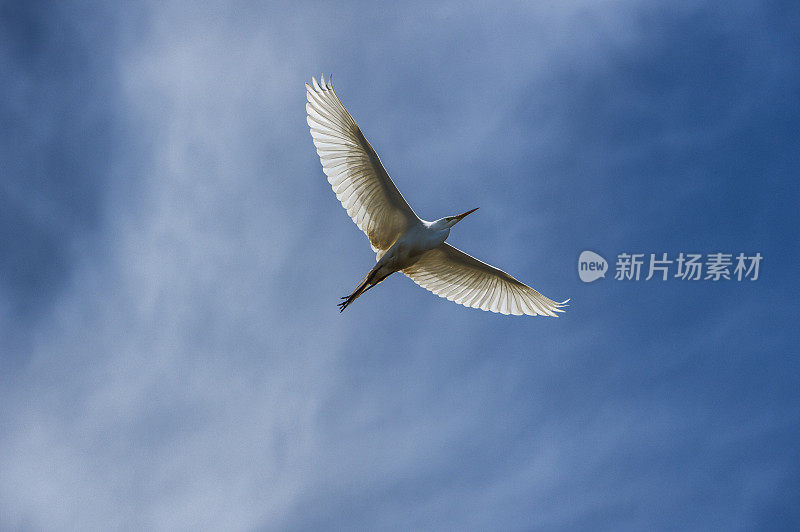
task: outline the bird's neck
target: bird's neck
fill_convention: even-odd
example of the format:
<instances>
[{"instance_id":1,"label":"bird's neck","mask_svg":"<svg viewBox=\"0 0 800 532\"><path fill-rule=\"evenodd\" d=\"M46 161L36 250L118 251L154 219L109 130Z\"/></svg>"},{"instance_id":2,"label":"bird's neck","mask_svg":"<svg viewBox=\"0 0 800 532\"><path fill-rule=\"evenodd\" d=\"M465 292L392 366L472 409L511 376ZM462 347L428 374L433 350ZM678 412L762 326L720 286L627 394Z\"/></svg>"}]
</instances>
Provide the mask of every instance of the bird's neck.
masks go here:
<instances>
[{"instance_id":1,"label":"bird's neck","mask_svg":"<svg viewBox=\"0 0 800 532\"><path fill-rule=\"evenodd\" d=\"M450 228L443 219L426 224L428 233L431 241L436 243L431 245L433 247L445 241L449 235L450 231Z\"/></svg>"}]
</instances>

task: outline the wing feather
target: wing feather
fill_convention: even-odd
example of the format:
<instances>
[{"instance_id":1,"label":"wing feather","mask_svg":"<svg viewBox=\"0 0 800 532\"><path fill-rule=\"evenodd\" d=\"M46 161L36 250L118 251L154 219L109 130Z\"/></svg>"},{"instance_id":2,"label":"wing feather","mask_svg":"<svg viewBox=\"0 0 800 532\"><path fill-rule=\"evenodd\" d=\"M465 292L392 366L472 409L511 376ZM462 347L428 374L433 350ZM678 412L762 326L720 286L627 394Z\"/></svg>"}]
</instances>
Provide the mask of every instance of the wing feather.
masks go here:
<instances>
[{"instance_id":1,"label":"wing feather","mask_svg":"<svg viewBox=\"0 0 800 532\"><path fill-rule=\"evenodd\" d=\"M386 251L413 224L421 222L398 190L381 163L378 156L339 99L330 82L321 77L319 82L313 77L311 85L307 84L307 122L324 171L338 199L356 224L368 237L374 251Z\"/></svg>"},{"instance_id":2,"label":"wing feather","mask_svg":"<svg viewBox=\"0 0 800 532\"><path fill-rule=\"evenodd\" d=\"M435 294L465 306L503 314L556 316L566 304L568 300L561 303L551 300L508 274L469 255L446 243L428 251L412 266L402 272L419 285Z\"/></svg>"}]
</instances>

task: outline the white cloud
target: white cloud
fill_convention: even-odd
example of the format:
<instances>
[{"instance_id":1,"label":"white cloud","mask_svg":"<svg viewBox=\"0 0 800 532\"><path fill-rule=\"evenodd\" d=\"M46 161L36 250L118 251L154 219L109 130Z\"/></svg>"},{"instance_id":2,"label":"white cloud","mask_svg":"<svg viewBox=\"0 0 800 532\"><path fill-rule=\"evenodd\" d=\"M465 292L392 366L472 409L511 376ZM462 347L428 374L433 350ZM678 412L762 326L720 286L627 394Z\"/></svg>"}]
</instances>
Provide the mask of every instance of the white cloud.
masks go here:
<instances>
[{"instance_id":1,"label":"white cloud","mask_svg":"<svg viewBox=\"0 0 800 532\"><path fill-rule=\"evenodd\" d=\"M515 13L485 13L442 7L434 35L422 23L429 15L404 11L417 25L323 6L284 13L263 9L244 14L222 4L210 9L182 3L154 6L139 35L119 55L121 103L118 117L130 142L119 147L105 198L104 223L99 238L86 241L72 282L37 329L31 362L8 393L0 455L9 458L0 476L0 521L6 525L35 528L243 528L331 524L344 505L376 525L431 525L446 509L459 526L487 525L521 500L518 492L545 507L539 524L556 527L573 516L636 496L626 491L609 501L591 489L583 505L568 507L547 497L604 460L632 430L624 416L608 414L601 422L561 421L554 382L567 385L599 330L577 331L561 322L522 322L450 306L402 280L391 280L340 317L333 304L371 265L370 249L329 194L305 126L303 83L319 67L337 69L345 100L402 180L423 214L473 205L442 205L456 178L477 189L480 175L452 176L449 162L463 153L505 149L504 123L554 61L589 61L603 50L633 45L640 36L630 14L637 4L612 2ZM509 432L515 423L541 424L541 431L525 430L520 444L482 440L491 429ZM572 453L596 452L577 465L558 444L581 435L592 441L573 444ZM487 244L503 252L518 248L513 229ZM402 490L423 490L431 499L393 502ZM435 106L402 96L402 92L434 94ZM452 458L482 456L486 444L487 464L459 464ZM501 204L514 198L499 190L485 201ZM554 246L558 234L543 235L537 245ZM542 440L530 451L521 448L534 435ZM529 525L506 514L510 527ZM520 453L504 464L504 452ZM531 53L513 49L524 42ZM469 54L451 50L464 44Z\"/></svg>"}]
</instances>

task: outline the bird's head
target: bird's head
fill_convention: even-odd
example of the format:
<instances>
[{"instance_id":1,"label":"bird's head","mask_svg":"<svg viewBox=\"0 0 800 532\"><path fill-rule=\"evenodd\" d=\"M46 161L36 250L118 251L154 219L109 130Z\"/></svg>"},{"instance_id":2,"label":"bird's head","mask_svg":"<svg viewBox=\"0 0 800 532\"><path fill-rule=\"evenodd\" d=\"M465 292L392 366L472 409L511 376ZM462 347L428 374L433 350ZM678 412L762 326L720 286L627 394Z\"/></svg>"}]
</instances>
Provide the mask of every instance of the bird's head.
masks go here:
<instances>
[{"instance_id":1,"label":"bird's head","mask_svg":"<svg viewBox=\"0 0 800 532\"><path fill-rule=\"evenodd\" d=\"M450 228L460 221L465 217L478 209L479 208L475 208L461 214L453 216L449 216L441 219L439 221L444 228Z\"/></svg>"}]
</instances>

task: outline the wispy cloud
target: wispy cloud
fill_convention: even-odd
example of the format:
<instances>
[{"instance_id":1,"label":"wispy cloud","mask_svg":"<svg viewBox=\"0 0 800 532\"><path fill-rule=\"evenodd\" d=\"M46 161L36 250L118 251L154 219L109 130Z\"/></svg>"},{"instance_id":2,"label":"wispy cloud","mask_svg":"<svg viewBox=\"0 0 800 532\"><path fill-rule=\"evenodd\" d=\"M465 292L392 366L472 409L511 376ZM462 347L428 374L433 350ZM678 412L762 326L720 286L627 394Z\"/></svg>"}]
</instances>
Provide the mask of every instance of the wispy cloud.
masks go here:
<instances>
[{"instance_id":1,"label":"wispy cloud","mask_svg":"<svg viewBox=\"0 0 800 532\"><path fill-rule=\"evenodd\" d=\"M791 442L793 414L764 395L736 399L735 391L777 382L784 404L798 399L779 376L797 365L779 358L777 368L752 373L759 353L752 336L770 328L761 320L742 330L740 311L704 315L693 298L710 295L715 310L741 298L756 315L767 310L755 289L731 296L709 288L651 288L650 297L618 285L586 290L568 270L587 238L661 243L661 234L613 207L636 205L645 188L634 181L655 144L666 141L675 156L692 157L686 136L700 140L706 123L720 143L752 116L745 89L728 94L735 102L699 125L692 117L709 98L695 99L696 64L669 88L670 105L658 104L658 92L626 77L634 66L680 65L661 54L681 41L652 29L666 20L704 46L710 11L628 2L584 2L550 7L518 5L491 10L454 3L383 8L369 5L202 6L173 2L121 13L107 8L116 28L96 67L77 71L104 82L77 102L95 118L85 123L68 113L66 132L85 132L79 145L48 136L92 174L79 207L93 212L91 225L61 215L26 185L24 168L6 186L14 204L68 243L67 276L31 317L18 314L10 297L0 298L0 330L18 338L3 381L0 444L0 526L27 528L417 528L732 528L762 521L761 502L784 512L787 500L776 494L796 470L786 445L772 444L767 458L752 448L770 438ZM403 278L391 279L340 316L333 305L370 266L375 256L329 192L305 125L303 82L321 71L333 71L338 90L415 209L429 218L481 205L482 215L452 241L557 297L573 297L576 303L562 320L520 320L463 309L433 297ZM55 15L76 25L70 43L98 35L99 13L66 10ZM619 111L628 126L643 114L658 122L619 136L596 134ZM20 122L52 126L52 110L68 106L54 94L40 116L33 105L19 109ZM654 169L651 175L666 204L706 199L668 188ZM757 65L716 66L749 85ZM26 131L23 166L47 145ZM778 333L765 349L775 355L789 351L790 338ZM20 104L23 89L9 87L6 109ZM608 212L612 237L595 221L598 212ZM749 20L738 15L725 19L735 33ZM758 94L773 94L782 70ZM784 48L767 43L761 48L780 57ZM674 188L692 186L686 171ZM697 319L681 321L690 304ZM47 65L62 59L55 48Z\"/></svg>"}]
</instances>

